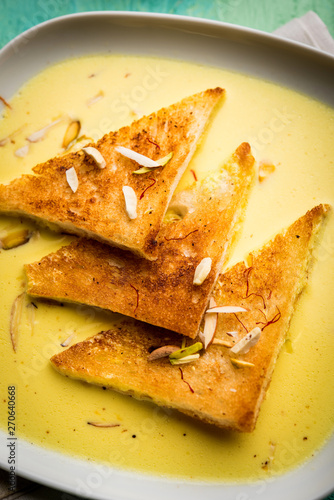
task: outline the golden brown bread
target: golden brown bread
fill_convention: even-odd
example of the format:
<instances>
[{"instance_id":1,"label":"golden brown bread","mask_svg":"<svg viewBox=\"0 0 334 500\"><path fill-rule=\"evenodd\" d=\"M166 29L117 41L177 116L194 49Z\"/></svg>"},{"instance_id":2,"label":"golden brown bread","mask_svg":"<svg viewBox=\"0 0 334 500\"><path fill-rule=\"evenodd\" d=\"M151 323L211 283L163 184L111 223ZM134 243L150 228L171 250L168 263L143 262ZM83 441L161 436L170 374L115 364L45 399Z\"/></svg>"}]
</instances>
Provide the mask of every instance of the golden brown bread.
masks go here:
<instances>
[{"instance_id":1,"label":"golden brown bread","mask_svg":"<svg viewBox=\"0 0 334 500\"><path fill-rule=\"evenodd\" d=\"M224 92L221 88L208 90L184 99L180 102L144 117L119 131L107 134L97 142L89 145L97 149L106 161L106 168L101 169L97 167L92 159L81 150L77 152L53 158L45 163L37 165L33 170L36 175L26 175L14 180L8 186L0 185L0 212L32 217L52 228L100 240L109 244L128 249L148 259L156 258L156 237L171 197L197 146L200 137L209 118ZM172 152L174 156L165 167L153 169L149 173L134 176L133 172L139 168L137 163L123 156L115 150L116 145L126 147L156 160ZM131 220L126 213L124 196L122 190L123 186L131 186L134 190L138 199L137 218ZM74 194L66 181L66 173L71 167L75 168L80 186ZM142 193L154 181L154 185L141 197Z\"/></svg>"},{"instance_id":2,"label":"golden brown bread","mask_svg":"<svg viewBox=\"0 0 334 500\"><path fill-rule=\"evenodd\" d=\"M65 301L82 303L107 309L195 338L211 292L225 259L239 221L247 202L250 187L254 174L254 159L247 143L243 143L221 169L220 173L208 176L201 182L195 183L189 188L174 196L170 208L172 222L165 222L160 234L159 255L157 261L149 261L92 240L80 239L37 262L25 266L28 282L29 295ZM202 285L194 285L193 280L196 267L206 256L212 259L211 272ZM181 220L173 221L175 214L181 212L185 215Z\"/></svg>"},{"instance_id":3,"label":"golden brown bread","mask_svg":"<svg viewBox=\"0 0 334 500\"><path fill-rule=\"evenodd\" d=\"M103 332L56 355L51 360L53 366L64 375L129 394L139 399L148 399L159 405L173 408L204 421L222 427L242 431L250 431L254 429L260 406L271 378L276 359L287 332L296 301L305 283L311 254L316 234L329 208L321 204L299 219L260 250L252 254L252 265L247 269L244 263L239 263L224 274L220 276L213 295L218 305L244 306L249 311L241 313L220 315L215 338L232 342L236 340L225 332L237 330L240 340L256 325L262 329L260 340L244 355L232 355L228 348L212 344L196 362L173 367L166 358L148 362L148 354L152 349L166 345L181 345L182 336L133 320L124 321L107 332ZM243 368L238 368L230 361L234 358L254 364Z\"/></svg>"}]
</instances>

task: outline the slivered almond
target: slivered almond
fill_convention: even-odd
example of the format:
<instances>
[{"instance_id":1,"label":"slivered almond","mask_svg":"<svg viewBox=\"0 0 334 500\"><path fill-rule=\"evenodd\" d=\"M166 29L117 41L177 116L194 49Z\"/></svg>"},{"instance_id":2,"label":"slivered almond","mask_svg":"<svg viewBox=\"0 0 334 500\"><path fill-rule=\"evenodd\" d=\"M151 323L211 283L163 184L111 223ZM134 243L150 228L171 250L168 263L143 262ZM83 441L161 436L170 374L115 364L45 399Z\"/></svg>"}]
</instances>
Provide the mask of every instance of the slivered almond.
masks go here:
<instances>
[{"instance_id":1,"label":"slivered almond","mask_svg":"<svg viewBox=\"0 0 334 500\"><path fill-rule=\"evenodd\" d=\"M66 347L71 343L75 336L75 334L73 334L69 335L60 345L63 347Z\"/></svg>"},{"instance_id":2,"label":"slivered almond","mask_svg":"<svg viewBox=\"0 0 334 500\"><path fill-rule=\"evenodd\" d=\"M118 427L121 425L118 423L107 423L91 421L88 421L87 424L96 427L105 428L109 428Z\"/></svg>"},{"instance_id":3,"label":"slivered almond","mask_svg":"<svg viewBox=\"0 0 334 500\"><path fill-rule=\"evenodd\" d=\"M179 346L167 345L156 349L150 353L147 359L148 361L152 361L163 358L168 356L174 352L179 350L180 348Z\"/></svg>"},{"instance_id":4,"label":"slivered almond","mask_svg":"<svg viewBox=\"0 0 334 500\"><path fill-rule=\"evenodd\" d=\"M126 210L127 213L129 218L133 220L137 218L137 197L132 187L128 186L123 186L123 188L122 188L125 200Z\"/></svg>"},{"instance_id":5,"label":"slivered almond","mask_svg":"<svg viewBox=\"0 0 334 500\"><path fill-rule=\"evenodd\" d=\"M230 358L230 360L233 366L234 366L237 368L253 367L256 366L252 363L237 359L233 358Z\"/></svg>"},{"instance_id":6,"label":"slivered almond","mask_svg":"<svg viewBox=\"0 0 334 500\"><path fill-rule=\"evenodd\" d=\"M211 313L230 313L247 312L247 309L237 306L216 306L216 307L206 310L206 314Z\"/></svg>"},{"instance_id":7,"label":"slivered almond","mask_svg":"<svg viewBox=\"0 0 334 500\"><path fill-rule=\"evenodd\" d=\"M15 156L20 157L18 158L23 158L28 154L30 145L29 144L29 143L25 145L18 149L14 152Z\"/></svg>"},{"instance_id":8,"label":"slivered almond","mask_svg":"<svg viewBox=\"0 0 334 500\"><path fill-rule=\"evenodd\" d=\"M214 338L217 326L218 318L218 314L205 314L204 321L204 329L203 333L201 332L200 331L199 337L203 344L205 350L206 349L207 349L212 342ZM215 307L216 305L214 298L210 298L209 307Z\"/></svg>"},{"instance_id":9,"label":"slivered almond","mask_svg":"<svg viewBox=\"0 0 334 500\"><path fill-rule=\"evenodd\" d=\"M233 354L246 354L250 349L252 347L259 341L261 333L261 328L257 327L253 329L244 337L236 344L231 348L231 352L233 352Z\"/></svg>"},{"instance_id":10,"label":"slivered almond","mask_svg":"<svg viewBox=\"0 0 334 500\"><path fill-rule=\"evenodd\" d=\"M104 93L101 89L96 95L86 101L88 107L89 107L96 103L104 97Z\"/></svg>"},{"instance_id":11,"label":"slivered almond","mask_svg":"<svg viewBox=\"0 0 334 500\"><path fill-rule=\"evenodd\" d=\"M82 148L82 152L83 151L90 157L91 157L99 168L102 169L106 167L106 162L100 151L93 147L86 147Z\"/></svg>"},{"instance_id":12,"label":"slivered almond","mask_svg":"<svg viewBox=\"0 0 334 500\"><path fill-rule=\"evenodd\" d=\"M210 273L212 264L212 259L209 257L204 257L198 265L195 270L193 282L194 285L200 285L203 283Z\"/></svg>"},{"instance_id":13,"label":"slivered almond","mask_svg":"<svg viewBox=\"0 0 334 500\"><path fill-rule=\"evenodd\" d=\"M34 143L43 140L48 130L60 122L64 118L60 118L56 120L47 125L41 129L33 133L28 137L27 138L28 141Z\"/></svg>"},{"instance_id":14,"label":"slivered almond","mask_svg":"<svg viewBox=\"0 0 334 500\"><path fill-rule=\"evenodd\" d=\"M12 305L10 316L10 335L12 346L14 351L16 353L18 344L19 328L22 316L23 306L25 299L25 292L23 292L17 296Z\"/></svg>"},{"instance_id":15,"label":"slivered almond","mask_svg":"<svg viewBox=\"0 0 334 500\"><path fill-rule=\"evenodd\" d=\"M151 168L156 168L161 166L158 162L151 159L146 156L136 152L128 148L122 146L118 146L114 149L122 155L130 159L135 161L139 164L144 167Z\"/></svg>"},{"instance_id":16,"label":"slivered almond","mask_svg":"<svg viewBox=\"0 0 334 500\"><path fill-rule=\"evenodd\" d=\"M79 182L78 183L78 179L76 171L74 167L72 167L66 171L66 177L68 184L74 193L77 191Z\"/></svg>"},{"instance_id":17,"label":"slivered almond","mask_svg":"<svg viewBox=\"0 0 334 500\"><path fill-rule=\"evenodd\" d=\"M74 140L76 140L79 134L81 127L81 122L77 120L73 120L68 126L63 139L62 147L66 149L67 149Z\"/></svg>"},{"instance_id":18,"label":"slivered almond","mask_svg":"<svg viewBox=\"0 0 334 500\"><path fill-rule=\"evenodd\" d=\"M234 344L230 343L230 342L219 339L213 339L212 344L213 345L220 345L224 347L230 348L233 347Z\"/></svg>"}]
</instances>

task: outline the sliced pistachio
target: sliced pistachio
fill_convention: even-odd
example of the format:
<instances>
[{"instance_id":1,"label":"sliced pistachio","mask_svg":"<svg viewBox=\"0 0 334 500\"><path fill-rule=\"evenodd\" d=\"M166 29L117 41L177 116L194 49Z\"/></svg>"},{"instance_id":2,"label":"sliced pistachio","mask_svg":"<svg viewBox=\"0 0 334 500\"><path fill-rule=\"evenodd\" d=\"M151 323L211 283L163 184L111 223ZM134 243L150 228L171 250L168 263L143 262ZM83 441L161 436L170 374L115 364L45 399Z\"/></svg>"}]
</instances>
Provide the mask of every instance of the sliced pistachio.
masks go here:
<instances>
[{"instance_id":1,"label":"sliced pistachio","mask_svg":"<svg viewBox=\"0 0 334 500\"><path fill-rule=\"evenodd\" d=\"M201 342L197 342L189 346L179 349L169 355L170 360L175 359L180 359L194 354L203 349L203 345Z\"/></svg>"},{"instance_id":2,"label":"sliced pistachio","mask_svg":"<svg viewBox=\"0 0 334 500\"><path fill-rule=\"evenodd\" d=\"M170 152L169 154L162 158L156 161L158 162L160 166L164 166L171 160L173 156L173 152Z\"/></svg>"},{"instance_id":3,"label":"sliced pistachio","mask_svg":"<svg viewBox=\"0 0 334 500\"><path fill-rule=\"evenodd\" d=\"M180 350L179 346L167 345L156 349L150 353L150 354L147 359L148 361L152 361L166 357L170 355L174 352Z\"/></svg>"},{"instance_id":4,"label":"sliced pistachio","mask_svg":"<svg viewBox=\"0 0 334 500\"><path fill-rule=\"evenodd\" d=\"M133 172L133 174L144 174L150 172L152 172L151 168L145 167L143 167Z\"/></svg>"},{"instance_id":5,"label":"sliced pistachio","mask_svg":"<svg viewBox=\"0 0 334 500\"><path fill-rule=\"evenodd\" d=\"M232 365L236 367L237 368L252 367L256 366L252 363L241 360L233 358L230 358Z\"/></svg>"},{"instance_id":6,"label":"sliced pistachio","mask_svg":"<svg viewBox=\"0 0 334 500\"><path fill-rule=\"evenodd\" d=\"M76 140L79 134L81 128L81 124L80 121L76 120L71 122L68 126L63 139L62 147L66 149L67 149L74 140Z\"/></svg>"},{"instance_id":7,"label":"sliced pistachio","mask_svg":"<svg viewBox=\"0 0 334 500\"><path fill-rule=\"evenodd\" d=\"M5 250L9 250L20 246L23 245L29 241L33 233L28 229L23 229L22 228L9 232L4 236L0 239L0 247L4 249Z\"/></svg>"},{"instance_id":8,"label":"sliced pistachio","mask_svg":"<svg viewBox=\"0 0 334 500\"><path fill-rule=\"evenodd\" d=\"M197 360L200 356L197 352L197 354L194 354L183 357L179 359L170 359L170 363L173 365L177 365L189 363Z\"/></svg>"}]
</instances>

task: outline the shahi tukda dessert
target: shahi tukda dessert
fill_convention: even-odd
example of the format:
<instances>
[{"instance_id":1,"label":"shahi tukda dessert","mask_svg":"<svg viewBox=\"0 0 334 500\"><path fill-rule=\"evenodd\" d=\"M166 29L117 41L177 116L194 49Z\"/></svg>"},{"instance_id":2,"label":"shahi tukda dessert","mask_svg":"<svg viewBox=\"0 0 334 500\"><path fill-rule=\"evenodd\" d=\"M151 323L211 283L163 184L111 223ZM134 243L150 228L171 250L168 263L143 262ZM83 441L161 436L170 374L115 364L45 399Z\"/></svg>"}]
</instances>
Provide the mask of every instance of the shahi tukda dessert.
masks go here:
<instances>
[{"instance_id":1,"label":"shahi tukda dessert","mask_svg":"<svg viewBox=\"0 0 334 500\"><path fill-rule=\"evenodd\" d=\"M93 56L60 63L35 76L8 104L4 95L3 117L0 123L0 195L2 248L0 255L2 288L1 341L6 362L1 368L1 384L24 387L17 406L21 424L17 434L33 443L118 466L181 477L228 481L257 479L280 473L306 460L328 439L333 427L332 405L333 314L329 306L333 291L330 269L334 270L334 260L330 245L334 221L328 209L334 198L333 159L333 111L320 103L286 89L239 74L174 61L115 56ZM164 76L149 91L144 87L145 74L156 65ZM42 226L61 229L83 237L62 235ZM104 388L111 388L149 401L140 401ZM327 223L316 244L316 235L326 215ZM187 417L175 410L194 416L215 426ZM0 413L5 426L5 400ZM133 317L127 319L109 311ZM77 89L78 77L84 84Z\"/></svg>"}]
</instances>

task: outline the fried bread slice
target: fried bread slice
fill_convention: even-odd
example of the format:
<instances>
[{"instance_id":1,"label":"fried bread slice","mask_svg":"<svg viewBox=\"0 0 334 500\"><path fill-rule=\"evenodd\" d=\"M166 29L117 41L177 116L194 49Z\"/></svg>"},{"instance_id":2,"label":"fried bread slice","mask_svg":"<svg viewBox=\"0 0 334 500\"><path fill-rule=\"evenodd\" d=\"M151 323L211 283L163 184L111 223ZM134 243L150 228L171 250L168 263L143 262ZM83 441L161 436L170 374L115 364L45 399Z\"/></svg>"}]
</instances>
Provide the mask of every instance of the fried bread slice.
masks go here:
<instances>
[{"instance_id":1,"label":"fried bread slice","mask_svg":"<svg viewBox=\"0 0 334 500\"><path fill-rule=\"evenodd\" d=\"M156 237L171 197L197 146L198 142L208 120L224 93L222 88L214 88L197 94L142 118L115 132L110 132L97 142L86 145L98 149L106 163L105 168L99 168L93 159L82 150L53 158L45 163L37 165L33 170L35 175L24 175L14 180L8 185L0 185L0 212L9 214L29 216L54 229L92 238L136 253L148 259L156 258ZM162 158L172 152L174 157L163 167L154 168L148 173L141 175L133 175L134 171L139 168L137 163L115 150L117 146L125 147L155 160ZM125 200L122 188L127 185L134 190L137 200L137 217L131 220L126 211ZM78 181L77 191L73 192L67 181L67 171L74 166ZM154 181L148 196L141 197L142 193Z\"/></svg>"},{"instance_id":2,"label":"fried bread slice","mask_svg":"<svg viewBox=\"0 0 334 500\"><path fill-rule=\"evenodd\" d=\"M209 175L201 182L196 182L187 189L175 195L170 205L168 219L162 227L158 260L149 261L92 240L80 239L37 262L25 266L28 282L29 295L71 302L82 303L110 310L195 338L211 292L221 269L246 204L254 173L254 160L248 143L242 143L218 174ZM210 273L201 285L193 285L195 270L204 257L212 260Z\"/></svg>"},{"instance_id":3,"label":"fried bread slice","mask_svg":"<svg viewBox=\"0 0 334 500\"><path fill-rule=\"evenodd\" d=\"M133 320L124 321L107 332L103 332L52 357L52 364L61 374L131 395L139 399L152 401L158 405L169 407L223 428L249 432L254 429L260 407L270 380L279 351L284 341L297 300L305 284L316 235L330 207L321 204L311 210L258 251L252 253L252 266L246 269L244 262L238 264L220 276L213 295L218 305L244 306L247 312L220 315L216 332L215 340L237 344L254 327L262 328L258 343L250 348L249 353L236 355L227 347L212 343L196 362L176 366L172 366L167 358L149 361L148 356L151 351L161 346L172 345L181 346L183 336ZM231 331L238 331L238 339L227 334Z\"/></svg>"}]
</instances>

